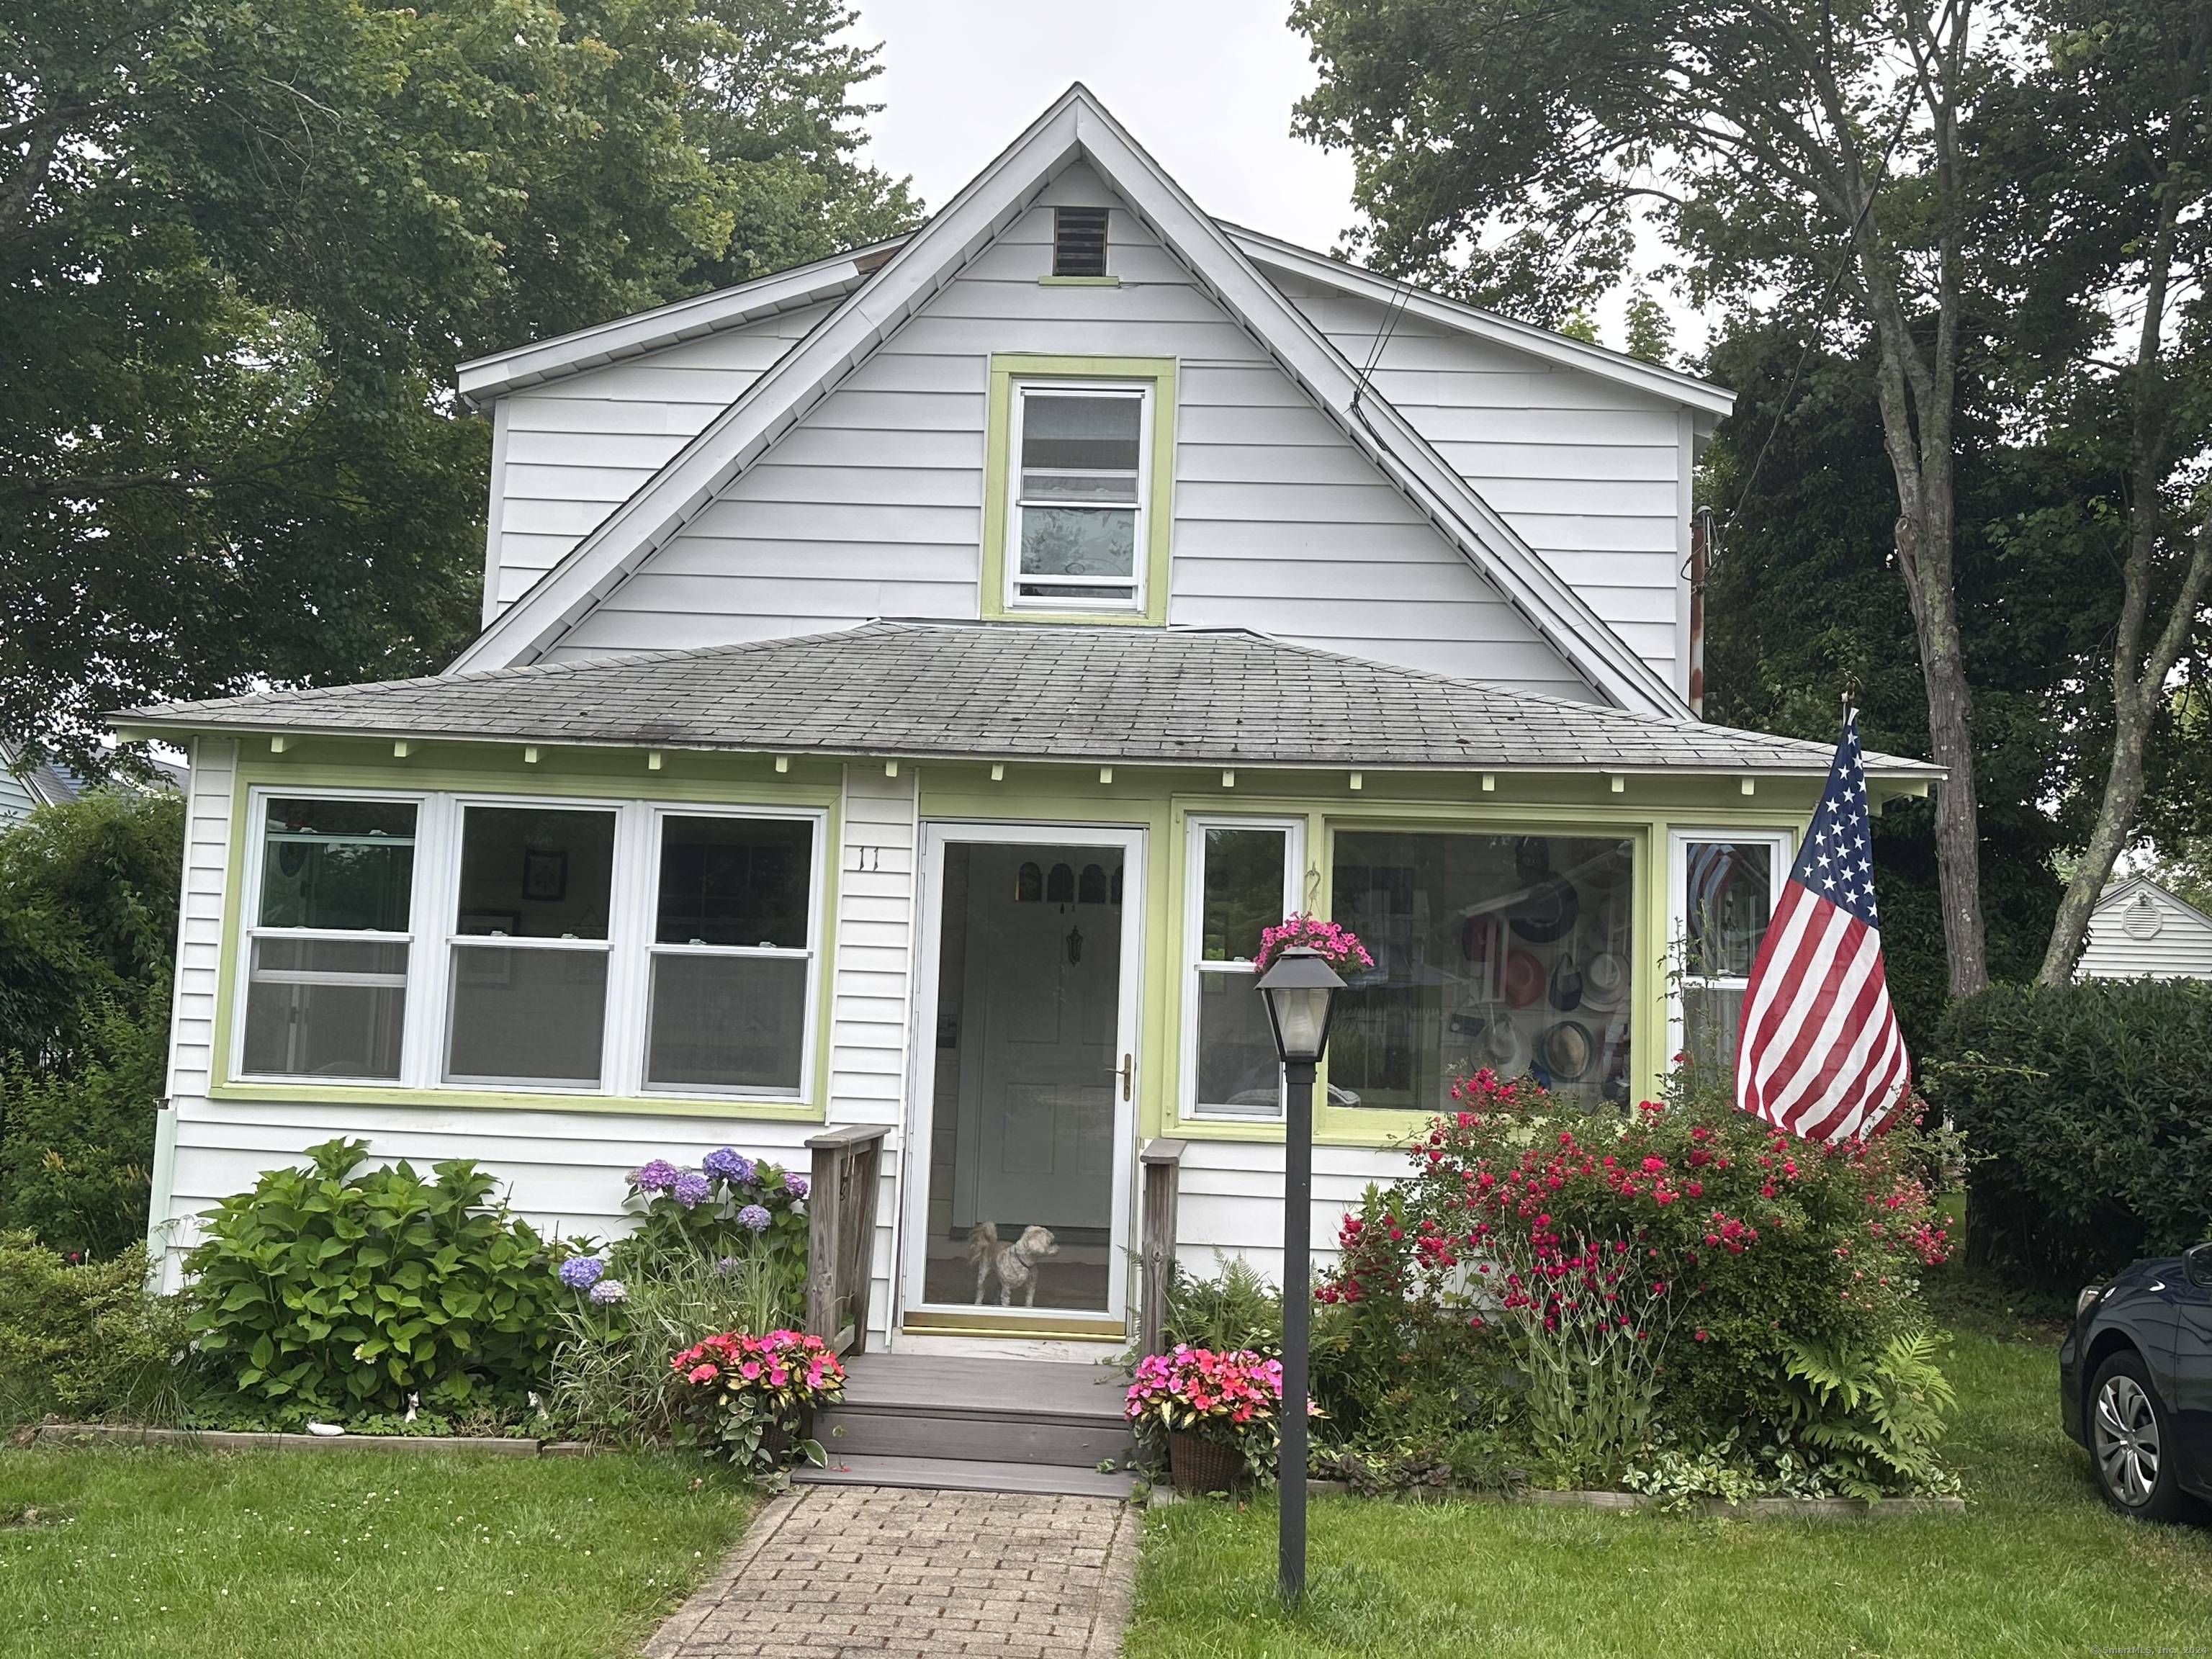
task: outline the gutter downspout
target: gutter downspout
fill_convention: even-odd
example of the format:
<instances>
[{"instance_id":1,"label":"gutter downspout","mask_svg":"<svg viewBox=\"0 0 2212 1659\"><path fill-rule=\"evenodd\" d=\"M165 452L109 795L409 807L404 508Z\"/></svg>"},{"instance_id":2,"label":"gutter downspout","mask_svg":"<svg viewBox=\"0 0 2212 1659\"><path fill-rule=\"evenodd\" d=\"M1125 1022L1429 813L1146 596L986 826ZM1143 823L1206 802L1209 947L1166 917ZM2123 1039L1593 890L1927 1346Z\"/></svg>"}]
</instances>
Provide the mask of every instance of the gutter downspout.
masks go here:
<instances>
[{"instance_id":1,"label":"gutter downspout","mask_svg":"<svg viewBox=\"0 0 2212 1659\"><path fill-rule=\"evenodd\" d=\"M1688 703L1693 714L1702 720L1705 714L1705 600L1713 514L1711 506L1698 507L1692 519L1689 568Z\"/></svg>"}]
</instances>

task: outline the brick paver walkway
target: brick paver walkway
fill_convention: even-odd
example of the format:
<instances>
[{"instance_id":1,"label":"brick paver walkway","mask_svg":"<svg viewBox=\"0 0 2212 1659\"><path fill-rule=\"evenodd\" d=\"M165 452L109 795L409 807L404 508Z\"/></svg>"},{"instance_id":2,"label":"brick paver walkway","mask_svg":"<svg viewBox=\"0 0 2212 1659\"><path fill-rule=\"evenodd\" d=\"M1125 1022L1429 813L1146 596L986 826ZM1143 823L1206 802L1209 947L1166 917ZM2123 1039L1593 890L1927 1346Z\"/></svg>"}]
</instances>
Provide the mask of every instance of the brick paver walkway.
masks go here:
<instances>
[{"instance_id":1,"label":"brick paver walkway","mask_svg":"<svg viewBox=\"0 0 2212 1659\"><path fill-rule=\"evenodd\" d=\"M717 1577L697 1591L647 1645L644 1659L819 1659L833 1655L868 1655L887 1659L981 1655L998 1659L1111 1659L1128 1615L1142 1515L1127 1504L1096 1498L823 1486L798 1487L770 1502Z\"/></svg>"}]
</instances>

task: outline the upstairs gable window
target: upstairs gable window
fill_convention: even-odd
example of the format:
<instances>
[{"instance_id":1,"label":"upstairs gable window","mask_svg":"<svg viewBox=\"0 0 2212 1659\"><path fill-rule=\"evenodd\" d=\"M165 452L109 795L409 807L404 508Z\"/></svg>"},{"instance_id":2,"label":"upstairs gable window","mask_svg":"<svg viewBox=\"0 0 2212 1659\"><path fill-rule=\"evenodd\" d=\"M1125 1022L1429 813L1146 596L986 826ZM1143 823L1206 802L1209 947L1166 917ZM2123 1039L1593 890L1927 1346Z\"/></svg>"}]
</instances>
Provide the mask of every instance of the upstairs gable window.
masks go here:
<instances>
[{"instance_id":1,"label":"upstairs gable window","mask_svg":"<svg viewBox=\"0 0 2212 1659\"><path fill-rule=\"evenodd\" d=\"M1027 383L1016 386L1017 498L1010 518L1016 545L1010 571L1009 606L1141 610L1146 453L1150 396L1146 386Z\"/></svg>"}]
</instances>

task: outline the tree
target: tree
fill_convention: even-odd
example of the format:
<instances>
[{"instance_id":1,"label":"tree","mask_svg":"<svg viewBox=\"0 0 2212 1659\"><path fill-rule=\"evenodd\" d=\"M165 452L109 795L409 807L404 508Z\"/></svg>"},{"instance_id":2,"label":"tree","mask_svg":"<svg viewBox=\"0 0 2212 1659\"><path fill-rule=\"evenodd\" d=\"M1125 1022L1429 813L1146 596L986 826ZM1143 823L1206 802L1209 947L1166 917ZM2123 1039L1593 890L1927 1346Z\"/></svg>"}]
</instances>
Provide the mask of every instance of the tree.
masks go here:
<instances>
[{"instance_id":1,"label":"tree","mask_svg":"<svg viewBox=\"0 0 2212 1659\"><path fill-rule=\"evenodd\" d=\"M106 789L68 804L42 808L0 838L0 1229L31 1230L54 1249L107 1255L144 1237L156 1115L162 1090L182 860L184 803L175 793Z\"/></svg>"},{"instance_id":2,"label":"tree","mask_svg":"<svg viewBox=\"0 0 2212 1659\"><path fill-rule=\"evenodd\" d=\"M2170 681L2191 648L2212 583L2212 500L2197 493L2212 442L2212 306L2204 291L2212 246L2212 12L2200 0L2052 0L2039 13L2047 58L1993 126L1992 144L2020 180L2023 251L2033 275L2023 307L2023 351L2040 357L2029 403L2095 478L2054 528L2100 540L2118 572L2121 598L2099 678L2110 686L2106 763L2094 817L2054 922L2037 978L2048 986L2070 979L2094 905L2136 828L2151 775L2154 737L2177 713Z\"/></svg>"},{"instance_id":3,"label":"tree","mask_svg":"<svg viewBox=\"0 0 2212 1659\"><path fill-rule=\"evenodd\" d=\"M1962 145L1961 129L1984 93L2003 81L2003 41L1961 0L1859 0L1814 8L1697 0L1297 0L1292 21L1312 38L1322 83L1299 107L1303 133L1353 152L1364 246L1385 266L1547 322L1613 284L1626 273L1639 211L1649 210L1684 259L1694 296L1729 298L1748 310L1778 290L1833 350L1869 344L1896 508L1886 540L1912 614L1932 755L1949 773L1936 799L1935 834L1950 996L1968 996L1986 983L1971 688L1964 667L1954 580L1956 419L1961 374L1988 274L1974 268L1969 234L1989 185Z\"/></svg>"},{"instance_id":4,"label":"tree","mask_svg":"<svg viewBox=\"0 0 2212 1659\"><path fill-rule=\"evenodd\" d=\"M329 683L434 670L475 629L488 430L453 397L454 362L758 274L907 227L915 213L903 187L858 164L855 89L876 71L870 53L835 41L852 15L837 0L449 0L400 7L361 0L25 0L0 26L0 728L82 769L100 769L100 712L153 697L223 695L258 683Z\"/></svg>"}]
</instances>

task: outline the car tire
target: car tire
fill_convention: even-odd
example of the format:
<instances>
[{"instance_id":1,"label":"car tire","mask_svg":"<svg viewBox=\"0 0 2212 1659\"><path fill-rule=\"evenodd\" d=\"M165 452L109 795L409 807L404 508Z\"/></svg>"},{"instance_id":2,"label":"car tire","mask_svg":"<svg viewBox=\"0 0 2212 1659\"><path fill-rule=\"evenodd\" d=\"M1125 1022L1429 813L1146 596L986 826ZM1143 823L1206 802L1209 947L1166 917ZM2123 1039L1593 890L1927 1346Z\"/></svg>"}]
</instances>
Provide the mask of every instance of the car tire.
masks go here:
<instances>
[{"instance_id":1,"label":"car tire","mask_svg":"<svg viewBox=\"0 0 2212 1659\"><path fill-rule=\"evenodd\" d=\"M2086 1402L2087 1437L2094 1474L2100 1493L2111 1508L2129 1517L2154 1521L2181 1519L2188 1505L2179 1483L2179 1453L2169 1416L2139 1355L2124 1350L2107 1358L2096 1370Z\"/></svg>"}]
</instances>

